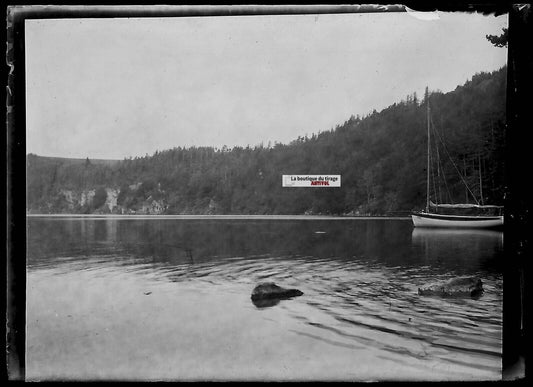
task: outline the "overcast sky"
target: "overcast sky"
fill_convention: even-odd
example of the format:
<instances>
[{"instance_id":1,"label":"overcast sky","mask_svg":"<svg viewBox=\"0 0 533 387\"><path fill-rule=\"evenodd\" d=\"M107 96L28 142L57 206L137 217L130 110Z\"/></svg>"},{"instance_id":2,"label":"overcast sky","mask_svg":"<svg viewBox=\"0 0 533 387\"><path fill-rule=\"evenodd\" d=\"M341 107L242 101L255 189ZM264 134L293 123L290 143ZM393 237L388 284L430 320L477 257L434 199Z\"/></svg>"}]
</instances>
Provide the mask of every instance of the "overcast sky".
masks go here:
<instances>
[{"instance_id":1,"label":"overcast sky","mask_svg":"<svg viewBox=\"0 0 533 387\"><path fill-rule=\"evenodd\" d=\"M496 70L507 62L507 49L493 47L485 38L485 34L499 34L507 24L507 16L484 16L477 14L439 12L437 20L422 20L406 13L165 18L161 19L74 19L26 21L27 152L50 156L117 159L139 156L179 146L223 146L267 144L269 140L287 143L301 135L327 130L355 115L383 109L416 91L422 98L426 84L432 90L451 91L478 72Z\"/></svg>"}]
</instances>

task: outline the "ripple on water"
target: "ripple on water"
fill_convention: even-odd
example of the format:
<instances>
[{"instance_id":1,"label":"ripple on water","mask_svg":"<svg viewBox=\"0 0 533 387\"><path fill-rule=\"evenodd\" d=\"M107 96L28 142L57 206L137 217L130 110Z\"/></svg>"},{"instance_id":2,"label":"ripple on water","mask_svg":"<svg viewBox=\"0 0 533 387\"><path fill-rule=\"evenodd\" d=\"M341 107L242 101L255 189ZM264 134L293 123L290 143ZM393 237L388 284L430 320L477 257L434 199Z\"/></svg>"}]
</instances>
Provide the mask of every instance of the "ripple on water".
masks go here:
<instances>
[{"instance_id":1,"label":"ripple on water","mask_svg":"<svg viewBox=\"0 0 533 387\"><path fill-rule=\"evenodd\" d=\"M355 232L325 224L300 231L301 225L268 228L262 232L260 222L254 226L261 232L249 233L245 224L229 236L228 230L211 224L204 229L189 225L170 231L166 240L163 232L162 241L154 242L150 223L137 222L117 227L117 242L86 244L66 243L39 253L38 243L33 240L28 270L32 283L38 289L48 281L61 282L64 277L79 273L88 283L99 279L114 282L119 291L121 281L136 285L138 279L151 286L140 289L140 299L132 298L127 302L149 307L153 303L158 311L137 335L154 334L147 327L158 323L159 314L171 316L172 334L188 343L189 336L205 337L209 332L217 332L219 341L231 336L234 341L223 341L228 346L246 349L246 342L254 342L254 350L249 355L301 348L310 357L314 355L330 361L329 366L332 370L337 363L350 364L363 363L376 368L376 375L398 366L424 370L426 376L431 377L437 368L441 374L470 375L493 379L499 375L502 343L502 274L484 271L473 265L469 274L481 276L486 292L480 299L444 299L418 296L417 288L427 283L446 280L465 272L459 256L448 268L445 258L446 247L440 238L435 246L431 240L412 246L411 234L395 228L388 231L394 244L383 238L379 227L353 242ZM251 303L250 294L255 284L267 281L302 290L303 296L280 302L268 308L257 308ZM203 341L190 344L198 357L193 359L202 363L213 351L201 352ZM292 242L273 253L274 241L284 237L289 232ZM171 306L161 301L161 294L173 294ZM204 231L218 242L206 245ZM187 338L179 337L183 325L189 329ZM91 304L89 310L98 316L98 304ZM242 360L236 366L246 370L249 364ZM193 246L188 256L181 245ZM472 255L472 247L465 246L465 254ZM169 369L180 364L169 359ZM224 364L225 355L212 364ZM130 322L135 322L137 316L128 316ZM261 238L268 240L262 250ZM128 313L127 307L122 305L121 312ZM204 311L207 318L197 319ZM270 332L270 336L261 336L261 332ZM179 354L179 345L171 350ZM226 327L220 320L231 321ZM323 244L331 249L321 250ZM307 240L301 235L312 235Z\"/></svg>"}]
</instances>

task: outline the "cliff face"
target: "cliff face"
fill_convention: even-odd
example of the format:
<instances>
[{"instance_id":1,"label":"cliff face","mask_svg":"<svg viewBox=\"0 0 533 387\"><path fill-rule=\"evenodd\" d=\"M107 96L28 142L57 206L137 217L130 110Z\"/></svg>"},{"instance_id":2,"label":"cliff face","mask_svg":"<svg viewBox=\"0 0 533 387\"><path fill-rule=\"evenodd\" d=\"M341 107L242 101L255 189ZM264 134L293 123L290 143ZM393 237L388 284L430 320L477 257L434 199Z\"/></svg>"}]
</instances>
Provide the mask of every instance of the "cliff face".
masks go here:
<instances>
[{"instance_id":1,"label":"cliff face","mask_svg":"<svg viewBox=\"0 0 533 387\"><path fill-rule=\"evenodd\" d=\"M50 194L48 200L41 201L37 206L29 206L28 212L33 213L75 213L114 214L148 214L155 215L164 213L168 206L163 199L156 200L150 196L137 206L119 205L118 198L121 191L119 188L104 188L106 196L103 204L99 205L95 203L96 189L75 190L69 189L59 189L57 192ZM131 188L136 189L140 185L132 185Z\"/></svg>"},{"instance_id":2,"label":"cliff face","mask_svg":"<svg viewBox=\"0 0 533 387\"><path fill-rule=\"evenodd\" d=\"M107 195L105 204L111 213L118 205L117 202L117 198L120 191L118 189L106 188L106 191Z\"/></svg>"},{"instance_id":3,"label":"cliff face","mask_svg":"<svg viewBox=\"0 0 533 387\"><path fill-rule=\"evenodd\" d=\"M92 204L94 196L95 196L95 190L85 190L87 191L82 191L80 197L79 205L82 206L88 205Z\"/></svg>"},{"instance_id":4,"label":"cliff face","mask_svg":"<svg viewBox=\"0 0 533 387\"><path fill-rule=\"evenodd\" d=\"M162 200L158 201L150 198L143 203L141 208L139 212L145 214L161 214L165 212L166 208L166 206Z\"/></svg>"}]
</instances>

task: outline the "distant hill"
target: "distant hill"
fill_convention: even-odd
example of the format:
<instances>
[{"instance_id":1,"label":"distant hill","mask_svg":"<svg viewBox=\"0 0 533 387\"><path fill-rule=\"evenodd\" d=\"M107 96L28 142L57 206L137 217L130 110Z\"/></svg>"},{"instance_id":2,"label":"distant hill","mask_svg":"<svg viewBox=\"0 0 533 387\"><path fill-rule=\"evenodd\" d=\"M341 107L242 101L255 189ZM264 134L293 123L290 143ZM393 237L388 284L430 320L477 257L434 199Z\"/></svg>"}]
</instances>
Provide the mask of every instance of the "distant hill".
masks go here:
<instances>
[{"instance_id":1,"label":"distant hill","mask_svg":"<svg viewBox=\"0 0 533 387\"><path fill-rule=\"evenodd\" d=\"M27 155L28 208L29 212L96 213L239 214L396 214L424 207L426 192L426 98L430 101L432 122L447 146L440 151L441 166L431 171L433 177L440 177L445 183L432 184L433 200L452 202L474 201L472 194L480 200L482 193L484 203L501 204L503 200L504 176L506 67L491 73L480 73L448 94L434 91L421 98L414 94L380 111L363 116L353 116L333 128L304 137L300 137L288 144L277 143L257 146L216 149L212 147L180 147L156 152L152 155L121 160L67 159ZM281 188L282 174L341 174L342 180L341 188ZM462 180L467 180L473 194L465 190ZM448 155L453 162L444 162Z\"/></svg>"},{"instance_id":2,"label":"distant hill","mask_svg":"<svg viewBox=\"0 0 533 387\"><path fill-rule=\"evenodd\" d=\"M31 153L27 156L34 156L40 159L42 163L58 164L62 164L83 165L87 162L88 158L65 158L61 157L39 156ZM113 167L118 165L122 161L118 159L94 159L90 158L89 162L95 165L101 165Z\"/></svg>"}]
</instances>

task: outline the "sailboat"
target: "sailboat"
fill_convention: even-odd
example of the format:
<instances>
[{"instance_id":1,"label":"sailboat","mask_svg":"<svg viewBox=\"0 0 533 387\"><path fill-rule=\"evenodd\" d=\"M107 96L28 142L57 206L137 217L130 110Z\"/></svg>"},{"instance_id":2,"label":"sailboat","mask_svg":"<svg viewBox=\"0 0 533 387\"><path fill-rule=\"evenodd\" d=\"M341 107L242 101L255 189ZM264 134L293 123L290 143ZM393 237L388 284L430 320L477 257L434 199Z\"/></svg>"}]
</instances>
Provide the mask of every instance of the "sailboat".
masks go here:
<instances>
[{"instance_id":1,"label":"sailboat","mask_svg":"<svg viewBox=\"0 0 533 387\"><path fill-rule=\"evenodd\" d=\"M412 213L412 220L415 227L440 228L498 228L503 226L504 222L504 218L502 214L503 206L472 204L436 204L431 201L430 196L430 154L431 150L430 139L430 111L428 94L426 89L427 119L427 181L426 204L425 211L415 212ZM478 215L463 215L459 213L465 210L483 212L489 212L498 213L495 215L488 215L484 214ZM466 181L461 177L464 184L466 185ZM432 213L430 209L434 209Z\"/></svg>"}]
</instances>

